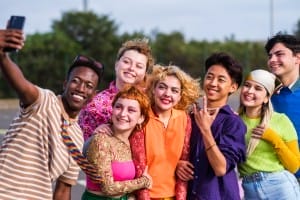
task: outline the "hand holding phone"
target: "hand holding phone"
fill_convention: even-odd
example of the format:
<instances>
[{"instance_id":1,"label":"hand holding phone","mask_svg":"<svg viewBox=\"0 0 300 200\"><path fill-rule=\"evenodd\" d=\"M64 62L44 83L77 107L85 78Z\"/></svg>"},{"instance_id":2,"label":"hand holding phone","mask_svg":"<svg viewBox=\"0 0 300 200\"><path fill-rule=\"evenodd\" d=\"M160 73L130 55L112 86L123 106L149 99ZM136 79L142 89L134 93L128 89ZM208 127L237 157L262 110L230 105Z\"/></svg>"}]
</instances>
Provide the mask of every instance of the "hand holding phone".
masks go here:
<instances>
[{"instance_id":1,"label":"hand holding phone","mask_svg":"<svg viewBox=\"0 0 300 200\"><path fill-rule=\"evenodd\" d=\"M14 29L23 30L24 25L25 21L25 16L11 16L9 20L8 24L6 28L9 29ZM5 50L3 51L8 52L15 52L18 50L14 48L10 48L8 47L3 49Z\"/></svg>"}]
</instances>

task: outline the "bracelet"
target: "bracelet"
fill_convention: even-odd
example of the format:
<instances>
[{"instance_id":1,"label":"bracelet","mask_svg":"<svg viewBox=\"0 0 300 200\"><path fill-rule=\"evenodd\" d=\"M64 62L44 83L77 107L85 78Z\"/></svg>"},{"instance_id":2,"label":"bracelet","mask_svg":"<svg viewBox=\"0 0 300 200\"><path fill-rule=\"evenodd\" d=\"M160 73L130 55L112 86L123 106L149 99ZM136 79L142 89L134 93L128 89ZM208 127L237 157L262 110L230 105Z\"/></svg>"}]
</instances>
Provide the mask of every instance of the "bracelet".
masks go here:
<instances>
[{"instance_id":1,"label":"bracelet","mask_svg":"<svg viewBox=\"0 0 300 200\"><path fill-rule=\"evenodd\" d=\"M216 143L213 144L209 146L209 147L205 149L206 152L213 148L215 145L216 147Z\"/></svg>"}]
</instances>

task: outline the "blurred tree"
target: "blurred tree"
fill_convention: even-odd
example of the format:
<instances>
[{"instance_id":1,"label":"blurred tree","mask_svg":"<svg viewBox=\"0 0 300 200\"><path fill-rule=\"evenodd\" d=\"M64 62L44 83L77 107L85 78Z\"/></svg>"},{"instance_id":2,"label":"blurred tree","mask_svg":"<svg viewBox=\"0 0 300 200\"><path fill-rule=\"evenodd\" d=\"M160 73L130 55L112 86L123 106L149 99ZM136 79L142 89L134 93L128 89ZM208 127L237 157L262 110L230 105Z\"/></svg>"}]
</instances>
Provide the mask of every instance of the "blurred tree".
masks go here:
<instances>
[{"instance_id":1,"label":"blurred tree","mask_svg":"<svg viewBox=\"0 0 300 200\"><path fill-rule=\"evenodd\" d=\"M100 89L107 86L110 81L114 79L114 65L118 49L120 48L122 43L129 39L145 37L149 37L156 63L177 65L196 78L203 78L204 74L204 63L206 59L211 53L223 51L233 55L244 67L245 74L253 68L265 68L267 56L264 51L264 43L257 41L244 41L240 42L236 41L234 35L229 36L223 41L200 41L192 40L187 42L181 32L176 31L169 34L162 33L157 30L153 30L150 37L141 32L117 34L118 26L107 16L98 16L92 12L80 12L70 11L63 14L61 19L54 21L52 26L53 30L49 33L28 35L24 49L17 54L11 56L21 66L27 78L38 85L59 92L62 88L62 83L68 67L71 63L73 58L78 54L90 56L98 60L104 64L105 68L104 78ZM0 98L7 97L14 97L14 93L9 88L5 81L2 81L0 73ZM300 32L300 19L294 34L299 36Z\"/></svg>"},{"instance_id":2,"label":"blurred tree","mask_svg":"<svg viewBox=\"0 0 300 200\"><path fill-rule=\"evenodd\" d=\"M81 47L69 38L62 32L57 32L55 33L35 34L27 36L26 40L26 44L22 50L18 53L12 55L12 59L19 65L23 72L26 78L41 87L45 88L49 88L57 93L62 90L62 84L66 74L67 69L71 63L77 52L80 52ZM7 96L15 96L12 90L11 91L6 83L1 86L7 94L0 94L0 97Z\"/></svg>"},{"instance_id":3,"label":"blurred tree","mask_svg":"<svg viewBox=\"0 0 300 200\"><path fill-rule=\"evenodd\" d=\"M81 46L77 44L66 35L62 32L56 31L56 32L41 34L35 34L29 37L26 41L26 45L24 49L20 52L20 56L23 59L19 59L18 62L22 69L26 77L30 77L30 80L40 86L46 88L48 88L56 92L60 92L62 89L62 84L66 74L68 68L72 62L77 53L81 51Z\"/></svg>"},{"instance_id":4,"label":"blurred tree","mask_svg":"<svg viewBox=\"0 0 300 200\"><path fill-rule=\"evenodd\" d=\"M184 67L184 54L186 46L184 39L184 36L179 32L173 32L168 35L168 34L161 33L157 33L156 36L155 40L153 42L153 48L156 59L159 64L163 64L165 65L172 64Z\"/></svg>"},{"instance_id":5,"label":"blurred tree","mask_svg":"<svg viewBox=\"0 0 300 200\"><path fill-rule=\"evenodd\" d=\"M300 39L300 19L299 19L295 27L295 29L294 33L297 38Z\"/></svg>"},{"instance_id":6,"label":"blurred tree","mask_svg":"<svg viewBox=\"0 0 300 200\"><path fill-rule=\"evenodd\" d=\"M60 20L54 21L53 25L52 25L54 32L62 32L66 34L69 38L80 46L82 51L77 53L90 56L103 63L105 67L104 80L103 78L102 87L106 87L107 83L113 79L114 73L114 65L115 57L117 53L117 48L120 43L119 36L117 35L117 31L118 27L113 20L110 20L108 16L104 15L102 16L98 16L92 12L79 12L71 11L63 14L62 19Z\"/></svg>"}]
</instances>

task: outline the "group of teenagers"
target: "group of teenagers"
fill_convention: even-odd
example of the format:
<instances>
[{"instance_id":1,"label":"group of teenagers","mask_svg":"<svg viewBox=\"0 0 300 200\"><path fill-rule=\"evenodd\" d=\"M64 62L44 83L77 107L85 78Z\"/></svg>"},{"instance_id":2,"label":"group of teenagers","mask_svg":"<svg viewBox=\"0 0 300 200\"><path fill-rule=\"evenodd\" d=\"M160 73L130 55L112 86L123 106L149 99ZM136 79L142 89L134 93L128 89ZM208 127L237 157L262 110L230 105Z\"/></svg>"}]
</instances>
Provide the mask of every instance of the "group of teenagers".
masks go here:
<instances>
[{"instance_id":1,"label":"group of teenagers","mask_svg":"<svg viewBox=\"0 0 300 200\"><path fill-rule=\"evenodd\" d=\"M100 179L96 180L87 173L86 180L86 188L80 199L85 200L125 200L129 199L150 200L194 200L283 199L288 200L300 199L300 188L297 180L300 161L297 131L300 134L300 122L297 115L300 111L300 84L299 77L300 55L300 41L291 35L278 34L269 39L265 46L268 57L268 66L270 70L258 69L251 71L243 79L243 67L229 53L219 52L211 54L205 61L205 74L202 80L193 78L179 66L155 64L148 40L136 38L123 43L117 54L115 64L115 78L105 90L97 91L104 69L101 63L89 57L81 55L77 56L69 68L63 87L63 94L56 95L52 91L38 87L26 79L20 69L3 49L7 47L21 49L24 45L23 31L14 30L0 30L0 66L3 76L16 92L20 101L20 109L5 135L0 148L0 199L51 199L62 200L71 199L71 187L76 184L80 168L63 138L66 132L89 164L95 168L95 173ZM236 112L228 104L229 96L238 91L240 96L240 106ZM280 81L278 85L276 79Z\"/></svg>"}]
</instances>

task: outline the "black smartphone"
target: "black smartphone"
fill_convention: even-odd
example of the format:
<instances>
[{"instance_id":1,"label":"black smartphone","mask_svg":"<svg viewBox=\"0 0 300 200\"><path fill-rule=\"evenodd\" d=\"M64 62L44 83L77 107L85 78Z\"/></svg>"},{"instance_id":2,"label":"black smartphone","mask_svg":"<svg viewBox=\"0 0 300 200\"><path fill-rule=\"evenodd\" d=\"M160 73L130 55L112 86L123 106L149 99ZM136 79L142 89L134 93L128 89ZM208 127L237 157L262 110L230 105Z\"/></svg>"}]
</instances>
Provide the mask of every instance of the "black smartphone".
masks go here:
<instances>
[{"instance_id":1,"label":"black smartphone","mask_svg":"<svg viewBox=\"0 0 300 200\"><path fill-rule=\"evenodd\" d=\"M6 28L9 29L17 29L22 30L24 26L25 20L25 16L11 16L8 22L8 24ZM14 48L4 48L4 51L7 52L15 52L18 50Z\"/></svg>"}]
</instances>

